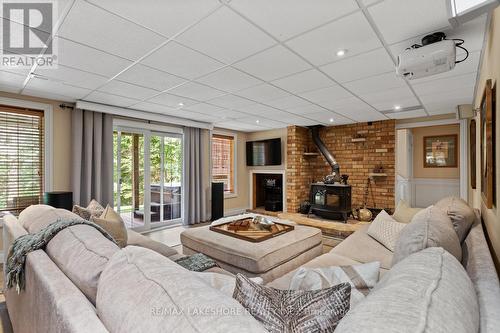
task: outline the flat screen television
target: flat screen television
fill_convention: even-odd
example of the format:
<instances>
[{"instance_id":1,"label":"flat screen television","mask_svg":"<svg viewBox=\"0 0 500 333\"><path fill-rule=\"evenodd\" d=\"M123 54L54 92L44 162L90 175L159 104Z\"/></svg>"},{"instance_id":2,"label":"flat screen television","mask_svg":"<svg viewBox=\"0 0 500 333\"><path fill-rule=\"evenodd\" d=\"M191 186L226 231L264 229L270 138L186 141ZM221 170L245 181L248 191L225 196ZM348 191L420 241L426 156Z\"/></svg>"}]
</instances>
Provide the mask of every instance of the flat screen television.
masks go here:
<instances>
[{"instance_id":1,"label":"flat screen television","mask_svg":"<svg viewBox=\"0 0 500 333\"><path fill-rule=\"evenodd\" d=\"M263 140L257 141L250 141L246 142L246 152L247 166L260 166L277 165L281 165L281 138L276 138L274 139Z\"/></svg>"}]
</instances>

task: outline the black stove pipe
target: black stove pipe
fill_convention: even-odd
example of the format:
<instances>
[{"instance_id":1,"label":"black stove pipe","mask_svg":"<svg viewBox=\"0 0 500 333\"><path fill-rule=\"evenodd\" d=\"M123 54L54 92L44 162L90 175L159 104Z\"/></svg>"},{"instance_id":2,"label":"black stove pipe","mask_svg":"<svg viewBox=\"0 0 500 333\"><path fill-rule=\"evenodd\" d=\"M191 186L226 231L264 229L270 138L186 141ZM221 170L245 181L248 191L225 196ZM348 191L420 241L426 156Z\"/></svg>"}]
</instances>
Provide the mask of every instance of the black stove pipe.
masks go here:
<instances>
[{"instance_id":1,"label":"black stove pipe","mask_svg":"<svg viewBox=\"0 0 500 333\"><path fill-rule=\"evenodd\" d=\"M340 167L332 153L330 152L322 141L319 135L319 129L323 127L324 126L318 125L314 126L310 126L309 128L311 131L313 141L319 150L331 167L332 169L332 174L336 175L338 178L340 175Z\"/></svg>"}]
</instances>

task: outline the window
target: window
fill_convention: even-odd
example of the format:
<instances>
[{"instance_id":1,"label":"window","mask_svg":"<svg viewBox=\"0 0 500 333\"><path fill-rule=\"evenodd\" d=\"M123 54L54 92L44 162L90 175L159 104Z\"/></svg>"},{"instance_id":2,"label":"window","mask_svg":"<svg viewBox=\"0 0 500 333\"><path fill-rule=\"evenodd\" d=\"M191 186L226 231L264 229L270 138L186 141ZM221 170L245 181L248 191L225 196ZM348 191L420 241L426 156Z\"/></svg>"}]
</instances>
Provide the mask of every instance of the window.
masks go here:
<instances>
[{"instance_id":1,"label":"window","mask_svg":"<svg viewBox=\"0 0 500 333\"><path fill-rule=\"evenodd\" d=\"M16 214L30 205L39 203L41 199L44 189L44 119L43 111L4 106L0 106L0 211L9 211Z\"/></svg>"},{"instance_id":2,"label":"window","mask_svg":"<svg viewBox=\"0 0 500 333\"><path fill-rule=\"evenodd\" d=\"M224 192L227 194L236 193L235 188L235 137L231 135L214 134L212 137L212 182L224 182Z\"/></svg>"}]
</instances>

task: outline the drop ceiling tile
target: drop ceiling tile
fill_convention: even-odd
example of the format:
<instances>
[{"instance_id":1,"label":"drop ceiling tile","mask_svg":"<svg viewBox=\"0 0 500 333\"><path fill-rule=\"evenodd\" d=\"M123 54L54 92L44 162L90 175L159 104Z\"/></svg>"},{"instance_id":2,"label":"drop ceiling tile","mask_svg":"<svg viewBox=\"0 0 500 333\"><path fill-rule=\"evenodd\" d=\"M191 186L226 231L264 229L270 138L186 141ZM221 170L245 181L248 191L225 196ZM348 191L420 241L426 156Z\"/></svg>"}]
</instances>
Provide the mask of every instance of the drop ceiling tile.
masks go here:
<instances>
[{"instance_id":1,"label":"drop ceiling tile","mask_svg":"<svg viewBox=\"0 0 500 333\"><path fill-rule=\"evenodd\" d=\"M275 41L259 29L231 10L226 7L222 7L175 39L181 43L213 57L218 60L227 64L232 63L264 49L274 44Z\"/></svg>"},{"instance_id":2,"label":"drop ceiling tile","mask_svg":"<svg viewBox=\"0 0 500 333\"><path fill-rule=\"evenodd\" d=\"M150 102L159 104L175 108L178 108L182 106L184 107L188 107L192 105L200 103L198 102L200 101L189 99L190 98L174 95L167 92L160 94L149 99L148 101Z\"/></svg>"},{"instance_id":3,"label":"drop ceiling tile","mask_svg":"<svg viewBox=\"0 0 500 333\"><path fill-rule=\"evenodd\" d=\"M130 107L131 109L142 110L142 111L158 113L163 114L169 114L173 113L173 112L178 109L172 108L167 106L154 103L146 102L142 102L135 104Z\"/></svg>"},{"instance_id":4,"label":"drop ceiling tile","mask_svg":"<svg viewBox=\"0 0 500 333\"><path fill-rule=\"evenodd\" d=\"M299 95L311 101L327 107L333 103L341 99L352 97L352 94L342 87L338 85L334 85L329 87L311 91L300 93Z\"/></svg>"},{"instance_id":5,"label":"drop ceiling tile","mask_svg":"<svg viewBox=\"0 0 500 333\"><path fill-rule=\"evenodd\" d=\"M388 72L395 72L395 66L390 56L384 48L382 48L365 53L344 59L338 61L321 67L322 70L339 82L343 83L360 79Z\"/></svg>"},{"instance_id":6,"label":"drop ceiling tile","mask_svg":"<svg viewBox=\"0 0 500 333\"><path fill-rule=\"evenodd\" d=\"M340 17L359 8L354 0L338 0L334 1L326 0L318 0L312 5L306 1L298 0L280 0L276 1L260 0L234 0L230 2L230 6L234 8L277 38L281 40L286 39Z\"/></svg>"},{"instance_id":7,"label":"drop ceiling tile","mask_svg":"<svg viewBox=\"0 0 500 333\"><path fill-rule=\"evenodd\" d=\"M176 75L186 78L191 79L205 75L223 66L223 64L207 56L174 42L170 42L141 61L144 64L167 72Z\"/></svg>"},{"instance_id":8,"label":"drop ceiling tile","mask_svg":"<svg viewBox=\"0 0 500 333\"><path fill-rule=\"evenodd\" d=\"M138 100L147 99L159 93L158 91L143 87L123 82L114 80L99 88L98 90L102 92L116 95L136 99Z\"/></svg>"},{"instance_id":9,"label":"drop ceiling tile","mask_svg":"<svg viewBox=\"0 0 500 333\"><path fill-rule=\"evenodd\" d=\"M50 93L54 92L56 94L65 96L72 97L76 100L81 98L85 96L91 92L91 90L73 86L65 84L61 82L54 81L32 77L26 86L26 89L33 90Z\"/></svg>"},{"instance_id":10,"label":"drop ceiling tile","mask_svg":"<svg viewBox=\"0 0 500 333\"><path fill-rule=\"evenodd\" d=\"M421 83L416 84L412 84L414 91L420 96L432 94L443 93L449 92L451 90L455 90L463 88L469 88L474 89L476 78L476 73L471 73L467 74L461 75L451 77L433 80L428 81Z\"/></svg>"},{"instance_id":11,"label":"drop ceiling tile","mask_svg":"<svg viewBox=\"0 0 500 333\"><path fill-rule=\"evenodd\" d=\"M101 9L85 1L76 1L57 33L60 36L131 60L136 60L155 47L161 44L166 38L151 31L115 15ZM91 24L89 24L89 18L91 18Z\"/></svg>"},{"instance_id":12,"label":"drop ceiling tile","mask_svg":"<svg viewBox=\"0 0 500 333\"><path fill-rule=\"evenodd\" d=\"M62 65L59 64L57 68L49 68L37 67L35 71L35 76L43 78L47 78L51 80L55 80L60 81L76 86L89 89L95 89L104 84L108 81L108 78L103 76L83 71Z\"/></svg>"},{"instance_id":13,"label":"drop ceiling tile","mask_svg":"<svg viewBox=\"0 0 500 333\"><path fill-rule=\"evenodd\" d=\"M407 86L404 80L397 76L395 72L392 72L354 81L344 84L345 87L350 90L354 93L360 95L372 93L382 91L386 91L391 89L404 87Z\"/></svg>"},{"instance_id":14,"label":"drop ceiling tile","mask_svg":"<svg viewBox=\"0 0 500 333\"><path fill-rule=\"evenodd\" d=\"M187 107L188 110L197 112L205 114L211 114L220 113L224 111L225 109L221 107L205 103L198 103Z\"/></svg>"},{"instance_id":15,"label":"drop ceiling tile","mask_svg":"<svg viewBox=\"0 0 500 333\"><path fill-rule=\"evenodd\" d=\"M90 0L88 1L139 24L155 31L168 37L172 37L214 10L221 4L215 0L206 0L202 1L196 0L185 0L181 1L175 0L171 0L151 1L147 4L139 3L135 1Z\"/></svg>"},{"instance_id":16,"label":"drop ceiling tile","mask_svg":"<svg viewBox=\"0 0 500 333\"><path fill-rule=\"evenodd\" d=\"M410 107L419 106L420 104L411 90L408 87L404 86L402 87L389 89L375 92L367 93L360 94L359 97L375 108L380 111L393 109L397 105L403 108Z\"/></svg>"},{"instance_id":17,"label":"drop ceiling tile","mask_svg":"<svg viewBox=\"0 0 500 333\"><path fill-rule=\"evenodd\" d=\"M248 114L243 113L235 110L227 109L225 109L219 113L227 119L238 119L244 117L248 117Z\"/></svg>"},{"instance_id":18,"label":"drop ceiling tile","mask_svg":"<svg viewBox=\"0 0 500 333\"><path fill-rule=\"evenodd\" d=\"M299 119L295 119L291 120L293 121L292 125L301 126L305 127L308 126L321 125L323 124L315 120L313 120L306 118L300 118Z\"/></svg>"},{"instance_id":19,"label":"drop ceiling tile","mask_svg":"<svg viewBox=\"0 0 500 333\"><path fill-rule=\"evenodd\" d=\"M140 101L134 99L115 95L105 93L97 91L93 91L90 95L86 96L83 100L93 102L111 105L121 107L128 107L132 105L136 104Z\"/></svg>"},{"instance_id":20,"label":"drop ceiling tile","mask_svg":"<svg viewBox=\"0 0 500 333\"><path fill-rule=\"evenodd\" d=\"M125 71L118 76L117 80L138 85L159 91L163 91L188 81L184 79L174 75L146 66L140 64L136 64Z\"/></svg>"},{"instance_id":21,"label":"drop ceiling tile","mask_svg":"<svg viewBox=\"0 0 500 333\"><path fill-rule=\"evenodd\" d=\"M462 104L471 104L469 103L462 103L442 102L438 102L434 103L429 103L425 104L426 109L430 115L449 114L456 114L456 109L457 105ZM470 100L472 100L472 97L470 97Z\"/></svg>"},{"instance_id":22,"label":"drop ceiling tile","mask_svg":"<svg viewBox=\"0 0 500 333\"><path fill-rule=\"evenodd\" d=\"M313 120L315 120L319 123L327 125L333 125L331 126L346 124L353 123L353 121L347 118L329 111L325 111L321 112L309 114L308 113L307 117Z\"/></svg>"},{"instance_id":23,"label":"drop ceiling tile","mask_svg":"<svg viewBox=\"0 0 500 333\"><path fill-rule=\"evenodd\" d=\"M243 118L239 119L239 122L244 123L251 125L256 125L264 128L265 129L274 129L283 128L287 126L287 124L285 123L260 117L249 117L247 118Z\"/></svg>"},{"instance_id":24,"label":"drop ceiling tile","mask_svg":"<svg viewBox=\"0 0 500 333\"><path fill-rule=\"evenodd\" d=\"M427 115L423 109L419 109L419 110L406 111L400 112L391 113L387 114L388 117L392 119L404 119L422 117L428 116Z\"/></svg>"},{"instance_id":25,"label":"drop ceiling tile","mask_svg":"<svg viewBox=\"0 0 500 333\"><path fill-rule=\"evenodd\" d=\"M238 68L246 72L256 76L266 81L268 81L276 79L311 68L309 64L296 55L280 45L278 45L250 57L235 64L234 67Z\"/></svg>"},{"instance_id":26,"label":"drop ceiling tile","mask_svg":"<svg viewBox=\"0 0 500 333\"><path fill-rule=\"evenodd\" d=\"M316 113L320 113L326 111L325 109L317 105L313 104L310 103L310 104L287 108L286 111L299 115L304 115Z\"/></svg>"},{"instance_id":27,"label":"drop ceiling tile","mask_svg":"<svg viewBox=\"0 0 500 333\"><path fill-rule=\"evenodd\" d=\"M256 103L251 105L239 108L238 111L241 111L248 114L263 116L266 116L266 114L270 114L276 111L280 111L274 108L261 104Z\"/></svg>"},{"instance_id":28,"label":"drop ceiling tile","mask_svg":"<svg viewBox=\"0 0 500 333\"><path fill-rule=\"evenodd\" d=\"M474 86L468 87L462 87L462 88L445 92L436 93L436 94L421 95L420 98L425 107L429 106L436 103L448 103L454 107L460 104L470 104L473 102L473 98Z\"/></svg>"},{"instance_id":29,"label":"drop ceiling tile","mask_svg":"<svg viewBox=\"0 0 500 333\"><path fill-rule=\"evenodd\" d=\"M358 12L321 27L291 40L287 42L290 47L316 65L322 65L337 60L336 52L341 49L347 50L345 57L351 56L381 47L382 46L380 42L362 13Z\"/></svg>"},{"instance_id":30,"label":"drop ceiling tile","mask_svg":"<svg viewBox=\"0 0 500 333\"><path fill-rule=\"evenodd\" d=\"M260 102L264 102L270 100L286 97L290 95L286 92L280 89L275 87L268 84L264 84L256 86L237 92L237 95L256 101Z\"/></svg>"},{"instance_id":31,"label":"drop ceiling tile","mask_svg":"<svg viewBox=\"0 0 500 333\"><path fill-rule=\"evenodd\" d=\"M297 118L298 116L289 113L284 111L273 109L272 112L266 113L261 116L265 117L267 119L278 121L289 124L290 119L293 118Z\"/></svg>"},{"instance_id":32,"label":"drop ceiling tile","mask_svg":"<svg viewBox=\"0 0 500 333\"><path fill-rule=\"evenodd\" d=\"M339 113L346 116L347 117L356 121L356 122L360 122L375 121L384 120L388 119L384 115L377 111L373 109L366 106L365 107L365 108L356 112L352 114L351 113L343 112L346 110L335 110Z\"/></svg>"},{"instance_id":33,"label":"drop ceiling tile","mask_svg":"<svg viewBox=\"0 0 500 333\"><path fill-rule=\"evenodd\" d=\"M212 88L208 86L192 82L190 82L172 89L168 92L177 95L182 96L201 101L205 101L226 94L225 92Z\"/></svg>"},{"instance_id":34,"label":"drop ceiling tile","mask_svg":"<svg viewBox=\"0 0 500 333\"><path fill-rule=\"evenodd\" d=\"M267 130L268 128L260 126L257 124L247 124L235 121L223 121L215 123L215 126L219 128L227 129L246 132L251 132L258 131Z\"/></svg>"},{"instance_id":35,"label":"drop ceiling tile","mask_svg":"<svg viewBox=\"0 0 500 333\"><path fill-rule=\"evenodd\" d=\"M293 93L297 93L314 90L330 86L335 84L332 80L325 75L319 71L315 69L305 71L273 81L272 80L272 84L281 87L281 88Z\"/></svg>"},{"instance_id":36,"label":"drop ceiling tile","mask_svg":"<svg viewBox=\"0 0 500 333\"><path fill-rule=\"evenodd\" d=\"M368 104L364 102L356 97L351 97L349 98L341 99L331 104L331 110L348 118L360 122L381 120L388 119Z\"/></svg>"},{"instance_id":37,"label":"drop ceiling tile","mask_svg":"<svg viewBox=\"0 0 500 333\"><path fill-rule=\"evenodd\" d=\"M197 81L218 89L228 92L233 92L247 88L253 86L260 84L262 81L255 78L236 69L230 67L226 67L206 76L199 79Z\"/></svg>"},{"instance_id":38,"label":"drop ceiling tile","mask_svg":"<svg viewBox=\"0 0 500 333\"><path fill-rule=\"evenodd\" d=\"M76 101L75 97L68 96L46 91L35 90L31 89L26 89L26 88L22 91L22 95L33 97L38 97L47 99L51 99L56 101L65 102L70 102L72 103Z\"/></svg>"},{"instance_id":39,"label":"drop ceiling tile","mask_svg":"<svg viewBox=\"0 0 500 333\"><path fill-rule=\"evenodd\" d=\"M24 80L26 79L26 75L21 75L16 73L12 73L8 71L1 70L0 73L0 84L5 86L7 87L11 87L10 89L16 90L20 90L23 86Z\"/></svg>"},{"instance_id":40,"label":"drop ceiling tile","mask_svg":"<svg viewBox=\"0 0 500 333\"><path fill-rule=\"evenodd\" d=\"M412 0L386 0L368 8L368 10L387 43L391 44L400 41L429 32L438 31L443 28L449 27L446 3L445 1L427 0L414 1Z\"/></svg>"},{"instance_id":41,"label":"drop ceiling tile","mask_svg":"<svg viewBox=\"0 0 500 333\"><path fill-rule=\"evenodd\" d=\"M265 105L266 104L279 109L284 109L308 104L311 103L307 101L294 95L291 95L286 97L270 100L265 102Z\"/></svg>"},{"instance_id":42,"label":"drop ceiling tile","mask_svg":"<svg viewBox=\"0 0 500 333\"><path fill-rule=\"evenodd\" d=\"M230 109L243 107L255 103L254 101L241 97L234 95L230 94L215 98L209 101L210 103L221 107L228 108Z\"/></svg>"},{"instance_id":43,"label":"drop ceiling tile","mask_svg":"<svg viewBox=\"0 0 500 333\"><path fill-rule=\"evenodd\" d=\"M117 74L128 66L132 64L132 62L86 46L67 40L61 38L57 38L58 48L58 63L70 67L97 74L102 75L107 77L111 77Z\"/></svg>"}]
</instances>

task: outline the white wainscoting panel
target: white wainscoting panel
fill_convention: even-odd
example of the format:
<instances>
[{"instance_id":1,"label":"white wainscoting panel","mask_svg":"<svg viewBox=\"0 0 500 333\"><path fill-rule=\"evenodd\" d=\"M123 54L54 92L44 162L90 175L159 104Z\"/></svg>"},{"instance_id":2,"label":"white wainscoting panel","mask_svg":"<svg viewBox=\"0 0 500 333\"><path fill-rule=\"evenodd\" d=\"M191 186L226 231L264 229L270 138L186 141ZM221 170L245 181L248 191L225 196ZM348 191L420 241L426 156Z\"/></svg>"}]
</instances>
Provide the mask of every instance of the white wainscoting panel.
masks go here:
<instances>
[{"instance_id":1,"label":"white wainscoting panel","mask_svg":"<svg viewBox=\"0 0 500 333\"><path fill-rule=\"evenodd\" d=\"M413 207L428 207L444 197L451 196L455 196L460 197L460 179L432 179L416 178L411 180L412 196L411 203Z\"/></svg>"}]
</instances>

